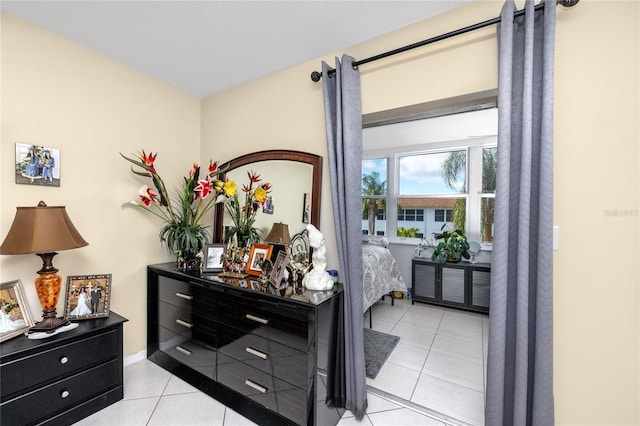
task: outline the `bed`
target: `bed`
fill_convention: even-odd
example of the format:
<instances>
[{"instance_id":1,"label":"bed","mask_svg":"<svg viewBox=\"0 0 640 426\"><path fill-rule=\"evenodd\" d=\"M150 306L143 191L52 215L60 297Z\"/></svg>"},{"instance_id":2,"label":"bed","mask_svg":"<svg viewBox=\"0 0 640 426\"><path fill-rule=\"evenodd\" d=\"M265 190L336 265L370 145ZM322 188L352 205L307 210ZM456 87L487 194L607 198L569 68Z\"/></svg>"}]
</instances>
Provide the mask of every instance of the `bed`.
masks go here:
<instances>
[{"instance_id":1,"label":"bed","mask_svg":"<svg viewBox=\"0 0 640 426\"><path fill-rule=\"evenodd\" d=\"M389 250L383 246L370 244L364 244L362 248L363 252L363 312L365 312L376 302L384 296L393 291L407 292L406 284L395 259Z\"/></svg>"}]
</instances>

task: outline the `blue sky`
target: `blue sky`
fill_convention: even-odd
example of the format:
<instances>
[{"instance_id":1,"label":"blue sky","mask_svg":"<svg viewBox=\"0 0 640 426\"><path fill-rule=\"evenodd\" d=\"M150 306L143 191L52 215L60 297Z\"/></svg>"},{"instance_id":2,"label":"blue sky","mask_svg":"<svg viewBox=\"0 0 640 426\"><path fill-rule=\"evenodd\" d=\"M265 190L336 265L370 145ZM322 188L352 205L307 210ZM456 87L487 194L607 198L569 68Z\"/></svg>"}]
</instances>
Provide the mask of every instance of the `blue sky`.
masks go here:
<instances>
[{"instance_id":1,"label":"blue sky","mask_svg":"<svg viewBox=\"0 0 640 426\"><path fill-rule=\"evenodd\" d=\"M447 152L438 153L401 156L399 160L400 174L399 193L408 195L423 194L452 194L459 193L463 186L465 177L463 173L459 178L456 185L457 190L451 190L444 182L442 178L442 170L441 166L443 162L448 156ZM381 180L387 180L386 159L363 160L362 172L364 176L374 171L379 172Z\"/></svg>"}]
</instances>

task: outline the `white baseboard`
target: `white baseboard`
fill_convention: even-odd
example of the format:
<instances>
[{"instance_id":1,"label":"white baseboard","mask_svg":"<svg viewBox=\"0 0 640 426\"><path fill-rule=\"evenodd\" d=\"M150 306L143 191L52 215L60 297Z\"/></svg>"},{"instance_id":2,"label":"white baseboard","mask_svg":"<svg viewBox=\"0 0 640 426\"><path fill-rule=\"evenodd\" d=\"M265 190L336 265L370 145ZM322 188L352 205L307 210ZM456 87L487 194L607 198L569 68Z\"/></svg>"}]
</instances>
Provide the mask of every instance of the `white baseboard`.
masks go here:
<instances>
[{"instance_id":1,"label":"white baseboard","mask_svg":"<svg viewBox=\"0 0 640 426\"><path fill-rule=\"evenodd\" d=\"M129 365L146 359L147 352L145 348L137 353L125 356L123 362L124 367L128 366Z\"/></svg>"}]
</instances>

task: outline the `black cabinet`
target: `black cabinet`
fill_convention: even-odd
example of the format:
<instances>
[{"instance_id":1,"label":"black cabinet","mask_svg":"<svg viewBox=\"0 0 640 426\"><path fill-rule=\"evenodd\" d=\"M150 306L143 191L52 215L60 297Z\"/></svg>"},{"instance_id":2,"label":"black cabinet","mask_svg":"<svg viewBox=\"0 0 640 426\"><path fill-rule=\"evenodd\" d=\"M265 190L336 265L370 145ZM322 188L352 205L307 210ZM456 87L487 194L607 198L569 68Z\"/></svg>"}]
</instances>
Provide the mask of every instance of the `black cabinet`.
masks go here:
<instances>
[{"instance_id":1,"label":"black cabinet","mask_svg":"<svg viewBox=\"0 0 640 426\"><path fill-rule=\"evenodd\" d=\"M427 259L415 258L412 261L412 301L418 301L453 307L485 313L489 312L490 277L491 265L487 263L479 263L473 264L466 262L441 264Z\"/></svg>"},{"instance_id":2,"label":"black cabinet","mask_svg":"<svg viewBox=\"0 0 640 426\"><path fill-rule=\"evenodd\" d=\"M122 325L126 319L112 312L110 317L81 321L77 328L42 340L31 340L23 335L0 344L0 425L70 424L90 415L123 398L123 336Z\"/></svg>"},{"instance_id":3,"label":"black cabinet","mask_svg":"<svg viewBox=\"0 0 640 426\"><path fill-rule=\"evenodd\" d=\"M256 285L256 279L223 279L214 274L198 276L184 274L175 270L174 263L148 266L148 358L258 424L335 425L345 410L326 407L324 400L326 378L321 373L326 367L330 327L342 301L342 291L339 285L327 292L300 291L290 293L268 286Z\"/></svg>"}]
</instances>

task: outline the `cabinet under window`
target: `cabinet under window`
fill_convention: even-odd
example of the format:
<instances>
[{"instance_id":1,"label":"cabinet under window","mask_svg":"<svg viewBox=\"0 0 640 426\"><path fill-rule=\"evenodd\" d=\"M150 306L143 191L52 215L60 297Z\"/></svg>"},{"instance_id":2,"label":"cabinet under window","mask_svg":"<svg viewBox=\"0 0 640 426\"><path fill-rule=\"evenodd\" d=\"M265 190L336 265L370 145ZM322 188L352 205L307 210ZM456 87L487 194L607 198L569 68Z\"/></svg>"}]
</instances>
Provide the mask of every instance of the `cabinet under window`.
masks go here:
<instances>
[{"instance_id":1,"label":"cabinet under window","mask_svg":"<svg viewBox=\"0 0 640 426\"><path fill-rule=\"evenodd\" d=\"M429 303L485 313L489 313L490 277L491 265L487 263L479 263L473 264L466 262L440 264L425 258L413 258L412 263L412 304L416 301Z\"/></svg>"}]
</instances>

